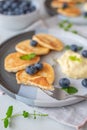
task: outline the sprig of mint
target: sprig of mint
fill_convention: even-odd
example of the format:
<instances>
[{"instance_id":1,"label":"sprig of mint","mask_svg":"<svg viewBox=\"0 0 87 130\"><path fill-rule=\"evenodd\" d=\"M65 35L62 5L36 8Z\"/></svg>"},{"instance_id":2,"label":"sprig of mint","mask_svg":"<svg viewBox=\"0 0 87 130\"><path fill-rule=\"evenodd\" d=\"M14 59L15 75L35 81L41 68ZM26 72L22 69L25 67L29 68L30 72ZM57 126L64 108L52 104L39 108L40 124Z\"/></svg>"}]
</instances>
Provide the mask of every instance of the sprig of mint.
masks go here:
<instances>
[{"instance_id":1,"label":"sprig of mint","mask_svg":"<svg viewBox=\"0 0 87 130\"><path fill-rule=\"evenodd\" d=\"M75 30L71 30L71 29L73 26L73 24L67 20L63 20L58 24L60 28L61 28L65 31L69 31L75 34L79 33Z\"/></svg>"},{"instance_id":2,"label":"sprig of mint","mask_svg":"<svg viewBox=\"0 0 87 130\"><path fill-rule=\"evenodd\" d=\"M71 30L72 33L77 34L78 34L78 31L74 30Z\"/></svg>"},{"instance_id":3,"label":"sprig of mint","mask_svg":"<svg viewBox=\"0 0 87 130\"><path fill-rule=\"evenodd\" d=\"M78 89L72 86L70 86L66 88L61 88L69 94L74 94L78 92Z\"/></svg>"},{"instance_id":4,"label":"sprig of mint","mask_svg":"<svg viewBox=\"0 0 87 130\"><path fill-rule=\"evenodd\" d=\"M76 56L69 56L69 59L73 61L76 61L81 62L81 58L79 58Z\"/></svg>"},{"instance_id":5,"label":"sprig of mint","mask_svg":"<svg viewBox=\"0 0 87 130\"><path fill-rule=\"evenodd\" d=\"M34 53L30 53L32 54L28 54L21 56L20 55L20 59L25 60L31 60L36 57L36 54Z\"/></svg>"},{"instance_id":6,"label":"sprig of mint","mask_svg":"<svg viewBox=\"0 0 87 130\"><path fill-rule=\"evenodd\" d=\"M44 117L49 115L47 114L36 113L36 111L35 111L32 113L30 113L26 111L24 111L20 114L14 114L13 116L13 106L9 106L6 113L6 117L2 119L2 120L4 124L4 128L6 128L10 125L11 121L11 119L16 117L21 116L25 118L33 117L35 119L39 116L40 117Z\"/></svg>"}]
</instances>

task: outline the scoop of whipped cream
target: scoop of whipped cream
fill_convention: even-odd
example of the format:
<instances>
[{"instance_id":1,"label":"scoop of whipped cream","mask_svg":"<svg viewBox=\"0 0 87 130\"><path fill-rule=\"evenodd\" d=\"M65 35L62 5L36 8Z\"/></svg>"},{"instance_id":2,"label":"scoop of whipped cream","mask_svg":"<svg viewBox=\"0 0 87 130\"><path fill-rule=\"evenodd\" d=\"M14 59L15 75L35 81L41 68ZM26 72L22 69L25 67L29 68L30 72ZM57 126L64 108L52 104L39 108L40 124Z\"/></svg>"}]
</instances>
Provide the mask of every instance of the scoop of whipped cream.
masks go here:
<instances>
[{"instance_id":1,"label":"scoop of whipped cream","mask_svg":"<svg viewBox=\"0 0 87 130\"><path fill-rule=\"evenodd\" d=\"M57 61L59 64L63 73L69 77L77 79L82 78L87 78L87 58L82 57L81 55L77 53L70 50L69 50L65 52L61 57L57 59Z\"/></svg>"}]
</instances>

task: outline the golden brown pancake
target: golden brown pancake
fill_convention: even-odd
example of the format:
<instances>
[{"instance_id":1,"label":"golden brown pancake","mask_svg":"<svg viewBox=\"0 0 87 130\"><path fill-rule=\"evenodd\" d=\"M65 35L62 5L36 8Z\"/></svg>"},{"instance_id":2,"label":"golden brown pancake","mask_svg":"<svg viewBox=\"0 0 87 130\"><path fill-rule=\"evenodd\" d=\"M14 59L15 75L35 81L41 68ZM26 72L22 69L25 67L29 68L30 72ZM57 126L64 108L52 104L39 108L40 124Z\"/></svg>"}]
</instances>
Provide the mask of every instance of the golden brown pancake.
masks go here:
<instances>
[{"instance_id":1,"label":"golden brown pancake","mask_svg":"<svg viewBox=\"0 0 87 130\"><path fill-rule=\"evenodd\" d=\"M54 0L51 2L51 6L54 8L62 8L64 3L64 2ZM73 7L75 4L75 2L69 2L67 3L68 7Z\"/></svg>"},{"instance_id":2,"label":"golden brown pancake","mask_svg":"<svg viewBox=\"0 0 87 130\"><path fill-rule=\"evenodd\" d=\"M45 34L41 33L43 34L38 34L34 35L32 39L36 41L42 46L48 48L52 50L60 51L63 50L63 46L64 47L62 42L57 38L53 36L48 34Z\"/></svg>"},{"instance_id":3,"label":"golden brown pancake","mask_svg":"<svg viewBox=\"0 0 87 130\"><path fill-rule=\"evenodd\" d=\"M44 55L49 53L49 49L45 47L41 47L39 44L35 47L32 47L30 44L30 40L27 40L23 41L17 44L15 48L16 50L17 51L21 53L26 54L35 53L37 55Z\"/></svg>"},{"instance_id":4,"label":"golden brown pancake","mask_svg":"<svg viewBox=\"0 0 87 130\"><path fill-rule=\"evenodd\" d=\"M24 60L20 59L20 55L21 56L25 55L18 52L13 52L15 53L12 53L7 56L6 57L4 63L5 70L7 70L9 72L16 72L20 70L24 69L28 66L36 63L39 62L40 58L41 57L37 56L31 60Z\"/></svg>"},{"instance_id":5,"label":"golden brown pancake","mask_svg":"<svg viewBox=\"0 0 87 130\"><path fill-rule=\"evenodd\" d=\"M75 8L69 8L69 7L65 9L58 9L58 13L59 13L65 16L74 17L81 15L81 11L77 8L73 7Z\"/></svg>"},{"instance_id":6,"label":"golden brown pancake","mask_svg":"<svg viewBox=\"0 0 87 130\"><path fill-rule=\"evenodd\" d=\"M25 82L27 82L27 80L34 79L37 77L41 77L39 76L44 77L46 77L47 80L51 85L54 81L54 71L51 65L47 63L43 63L43 69L39 71L35 74L31 75L26 73L25 70L22 70L18 72L17 73L16 75L18 83Z\"/></svg>"}]
</instances>

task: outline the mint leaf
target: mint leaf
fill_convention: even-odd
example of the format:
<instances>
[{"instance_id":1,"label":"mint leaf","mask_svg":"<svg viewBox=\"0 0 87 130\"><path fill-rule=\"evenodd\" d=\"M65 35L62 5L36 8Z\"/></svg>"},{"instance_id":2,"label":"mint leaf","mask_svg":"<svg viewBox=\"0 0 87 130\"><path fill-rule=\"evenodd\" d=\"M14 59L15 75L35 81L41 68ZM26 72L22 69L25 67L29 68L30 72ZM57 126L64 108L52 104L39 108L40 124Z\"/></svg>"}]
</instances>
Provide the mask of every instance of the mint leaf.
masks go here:
<instances>
[{"instance_id":1,"label":"mint leaf","mask_svg":"<svg viewBox=\"0 0 87 130\"><path fill-rule=\"evenodd\" d=\"M73 26L72 23L68 23L67 27L68 29L72 27Z\"/></svg>"},{"instance_id":2,"label":"mint leaf","mask_svg":"<svg viewBox=\"0 0 87 130\"><path fill-rule=\"evenodd\" d=\"M77 88L76 88L72 86L66 88L62 88L63 90L70 94L74 94L78 92Z\"/></svg>"},{"instance_id":3,"label":"mint leaf","mask_svg":"<svg viewBox=\"0 0 87 130\"><path fill-rule=\"evenodd\" d=\"M69 23L69 21L67 20L63 20L62 23L65 24L65 23Z\"/></svg>"},{"instance_id":4,"label":"mint leaf","mask_svg":"<svg viewBox=\"0 0 87 130\"><path fill-rule=\"evenodd\" d=\"M23 111L23 117L25 118L29 117L29 113L25 111Z\"/></svg>"},{"instance_id":5,"label":"mint leaf","mask_svg":"<svg viewBox=\"0 0 87 130\"><path fill-rule=\"evenodd\" d=\"M72 86L71 85L68 89L68 93L70 94L74 94L78 92L77 88L76 88Z\"/></svg>"},{"instance_id":6,"label":"mint leaf","mask_svg":"<svg viewBox=\"0 0 87 130\"><path fill-rule=\"evenodd\" d=\"M64 28L65 31L69 31L69 28L65 27Z\"/></svg>"},{"instance_id":7,"label":"mint leaf","mask_svg":"<svg viewBox=\"0 0 87 130\"><path fill-rule=\"evenodd\" d=\"M77 34L79 33L75 30L70 31L75 34Z\"/></svg>"},{"instance_id":8,"label":"mint leaf","mask_svg":"<svg viewBox=\"0 0 87 130\"><path fill-rule=\"evenodd\" d=\"M79 48L78 46L78 49L79 51L83 49L84 48L80 46Z\"/></svg>"},{"instance_id":9,"label":"mint leaf","mask_svg":"<svg viewBox=\"0 0 87 130\"><path fill-rule=\"evenodd\" d=\"M36 111L34 111L34 115L33 113L34 116L34 119L36 119Z\"/></svg>"},{"instance_id":10,"label":"mint leaf","mask_svg":"<svg viewBox=\"0 0 87 130\"><path fill-rule=\"evenodd\" d=\"M65 47L66 50L69 50L70 48L69 44L68 46L67 44Z\"/></svg>"},{"instance_id":11,"label":"mint leaf","mask_svg":"<svg viewBox=\"0 0 87 130\"><path fill-rule=\"evenodd\" d=\"M79 58L75 56L69 56L69 59L73 61L76 61L81 62L81 58Z\"/></svg>"},{"instance_id":12,"label":"mint leaf","mask_svg":"<svg viewBox=\"0 0 87 130\"><path fill-rule=\"evenodd\" d=\"M32 54L27 54L20 57L20 59L25 60L31 60L36 57L36 54L34 53L30 53Z\"/></svg>"},{"instance_id":13,"label":"mint leaf","mask_svg":"<svg viewBox=\"0 0 87 130\"><path fill-rule=\"evenodd\" d=\"M4 121L4 127L7 128L9 124L8 118L5 118Z\"/></svg>"},{"instance_id":14,"label":"mint leaf","mask_svg":"<svg viewBox=\"0 0 87 130\"><path fill-rule=\"evenodd\" d=\"M9 107L6 113L7 118L11 117L13 112L13 106L9 106Z\"/></svg>"},{"instance_id":15,"label":"mint leaf","mask_svg":"<svg viewBox=\"0 0 87 130\"><path fill-rule=\"evenodd\" d=\"M63 23L59 23L59 27L63 28L64 27Z\"/></svg>"}]
</instances>

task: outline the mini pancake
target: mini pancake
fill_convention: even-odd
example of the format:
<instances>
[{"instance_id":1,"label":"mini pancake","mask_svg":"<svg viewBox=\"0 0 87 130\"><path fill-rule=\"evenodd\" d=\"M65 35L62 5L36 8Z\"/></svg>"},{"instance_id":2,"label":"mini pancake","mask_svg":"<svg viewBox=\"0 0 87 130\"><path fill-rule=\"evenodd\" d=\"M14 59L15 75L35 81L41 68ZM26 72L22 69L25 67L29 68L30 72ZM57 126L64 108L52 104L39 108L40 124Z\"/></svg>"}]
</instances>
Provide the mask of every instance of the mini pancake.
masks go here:
<instances>
[{"instance_id":1,"label":"mini pancake","mask_svg":"<svg viewBox=\"0 0 87 130\"><path fill-rule=\"evenodd\" d=\"M27 40L23 41L17 44L15 48L16 50L17 51L21 53L26 54L35 53L37 55L44 55L49 53L49 49L45 47L42 47L38 44L37 46L33 47L30 45L30 40Z\"/></svg>"},{"instance_id":2,"label":"mini pancake","mask_svg":"<svg viewBox=\"0 0 87 130\"><path fill-rule=\"evenodd\" d=\"M43 34L38 34L34 35L32 39L36 41L42 46L48 48L52 50L60 51L63 50L64 47L62 42L57 38L53 36L48 34L45 34L41 33Z\"/></svg>"},{"instance_id":3,"label":"mini pancake","mask_svg":"<svg viewBox=\"0 0 87 130\"><path fill-rule=\"evenodd\" d=\"M62 8L64 3L64 2L54 0L51 2L51 6L54 8ZM68 7L73 7L75 4L75 2L67 2Z\"/></svg>"},{"instance_id":4,"label":"mini pancake","mask_svg":"<svg viewBox=\"0 0 87 130\"><path fill-rule=\"evenodd\" d=\"M54 82L54 76L55 78L54 73L54 71L51 65L47 63L43 63L43 69L42 69L36 73L32 75L28 74L27 74L25 70L22 70L16 73L17 84L18 83L28 84L27 83L27 82L34 79L38 77L45 77L50 85L51 84Z\"/></svg>"},{"instance_id":5,"label":"mini pancake","mask_svg":"<svg viewBox=\"0 0 87 130\"><path fill-rule=\"evenodd\" d=\"M71 17L75 17L81 15L81 11L77 8L73 7L75 8L69 8L69 7L65 9L58 9L58 13L59 13L65 16Z\"/></svg>"},{"instance_id":6,"label":"mini pancake","mask_svg":"<svg viewBox=\"0 0 87 130\"><path fill-rule=\"evenodd\" d=\"M52 84L54 81L54 71L52 67L48 64L47 63L43 63L43 69L36 73L37 74L31 75L28 74L24 71L26 70L22 70L16 73L17 84L18 83L19 84L32 85L40 87L41 89L52 90L53 90L53 88Z\"/></svg>"},{"instance_id":7,"label":"mini pancake","mask_svg":"<svg viewBox=\"0 0 87 130\"><path fill-rule=\"evenodd\" d=\"M7 56L6 57L4 63L5 70L9 72L16 72L20 70L24 69L28 66L36 63L39 62L40 58L41 57L37 56L31 60L21 60L23 59L19 58L25 54L22 54L18 52L13 52L15 53L12 53Z\"/></svg>"}]
</instances>

